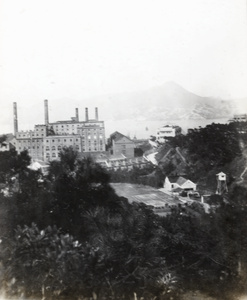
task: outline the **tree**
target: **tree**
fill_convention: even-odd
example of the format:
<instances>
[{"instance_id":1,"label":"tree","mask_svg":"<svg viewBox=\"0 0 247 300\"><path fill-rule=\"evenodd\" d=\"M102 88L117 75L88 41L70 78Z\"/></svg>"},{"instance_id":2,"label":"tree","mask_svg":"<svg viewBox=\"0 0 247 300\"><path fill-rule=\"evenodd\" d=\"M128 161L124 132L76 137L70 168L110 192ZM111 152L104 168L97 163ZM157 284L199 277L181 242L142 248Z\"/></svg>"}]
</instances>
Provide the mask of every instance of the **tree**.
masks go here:
<instances>
[{"instance_id":1,"label":"tree","mask_svg":"<svg viewBox=\"0 0 247 300\"><path fill-rule=\"evenodd\" d=\"M62 295L68 292L74 295L82 293L83 287L82 281L83 277L86 273L87 266L84 259L86 250L70 235L64 235L55 227L48 227L41 231L34 223L30 227L26 226L22 227L18 226L15 232L15 238L11 241L5 241L5 250L3 258L3 262L5 266L5 282L12 282L11 286L6 286L7 295L18 296L22 293L24 297L37 298L43 297L48 298Z\"/></svg>"}]
</instances>

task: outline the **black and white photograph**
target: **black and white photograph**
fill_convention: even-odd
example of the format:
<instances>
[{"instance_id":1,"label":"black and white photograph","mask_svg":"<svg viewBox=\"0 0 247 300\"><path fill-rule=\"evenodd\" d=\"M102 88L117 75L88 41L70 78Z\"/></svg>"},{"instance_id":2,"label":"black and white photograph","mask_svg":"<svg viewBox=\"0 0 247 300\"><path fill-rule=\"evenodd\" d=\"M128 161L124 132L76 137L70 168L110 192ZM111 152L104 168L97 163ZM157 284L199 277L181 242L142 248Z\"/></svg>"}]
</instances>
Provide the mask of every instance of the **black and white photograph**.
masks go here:
<instances>
[{"instance_id":1,"label":"black and white photograph","mask_svg":"<svg viewBox=\"0 0 247 300\"><path fill-rule=\"evenodd\" d=\"M49 0L0 0L0 300L247 300L247 0L242 0Z\"/></svg>"}]
</instances>

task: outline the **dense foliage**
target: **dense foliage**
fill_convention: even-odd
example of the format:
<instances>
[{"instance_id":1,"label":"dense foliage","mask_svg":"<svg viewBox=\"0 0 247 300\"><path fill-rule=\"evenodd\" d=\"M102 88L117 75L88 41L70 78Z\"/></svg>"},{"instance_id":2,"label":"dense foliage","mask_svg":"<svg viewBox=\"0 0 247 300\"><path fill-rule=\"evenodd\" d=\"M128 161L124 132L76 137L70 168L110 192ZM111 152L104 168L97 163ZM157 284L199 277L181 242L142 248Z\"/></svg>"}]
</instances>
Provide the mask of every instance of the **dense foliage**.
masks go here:
<instances>
[{"instance_id":1,"label":"dense foliage","mask_svg":"<svg viewBox=\"0 0 247 300\"><path fill-rule=\"evenodd\" d=\"M244 135L238 131L240 130L235 123L225 124L213 124L215 123L202 128L190 130L189 134L185 135L178 136L170 140L170 142L173 147L187 148L190 158L193 162L201 161L202 167L208 170L214 166L222 166L227 163L233 160L236 156L241 154L240 140L244 140Z\"/></svg>"},{"instance_id":2,"label":"dense foliage","mask_svg":"<svg viewBox=\"0 0 247 300\"><path fill-rule=\"evenodd\" d=\"M219 299L231 299L234 293L244 291L247 267L247 224L246 217L247 209L246 202L247 190L237 185L231 186L228 197L224 199L219 196L210 198L213 206L210 213L205 213L202 207L174 207L170 215L161 218L143 204L137 203L129 204L127 199L118 197L110 186L111 176L90 158L79 159L78 155L72 148L65 148L60 155L60 161L51 162L48 176L43 178L40 172L31 171L28 167L30 160L26 152L17 155L15 151L0 155L1 176L2 181L9 186L9 196L0 195L1 215L0 224L2 228L0 248L1 258L1 281L7 296L17 297L21 296L32 299L85 299L85 297L96 299L156 299L180 299L180 294L187 290L200 290ZM207 150L219 153L218 160L213 154L209 156L215 165L220 165L237 155L240 150L239 146L233 146L230 132L225 140L217 125L210 134L210 127L192 132L187 136L173 141L176 145L181 142L198 159L206 154L195 150L191 145L203 144L208 135L215 134L215 140ZM161 179L164 173L157 174L157 168L134 170L126 175L132 178L149 178L148 174ZM124 181L123 173L115 172L115 180ZM227 149L222 149L219 138ZM234 147L235 155L229 148ZM168 163L167 168L174 169ZM15 177L14 183L10 180Z\"/></svg>"},{"instance_id":3,"label":"dense foliage","mask_svg":"<svg viewBox=\"0 0 247 300\"><path fill-rule=\"evenodd\" d=\"M133 169L129 170L125 169L121 169L108 171L108 173L111 179L111 182L117 182L130 183L146 185L158 188L163 186L164 179L166 175L162 173L160 169L150 164L149 164L142 168L136 167L134 165Z\"/></svg>"}]
</instances>

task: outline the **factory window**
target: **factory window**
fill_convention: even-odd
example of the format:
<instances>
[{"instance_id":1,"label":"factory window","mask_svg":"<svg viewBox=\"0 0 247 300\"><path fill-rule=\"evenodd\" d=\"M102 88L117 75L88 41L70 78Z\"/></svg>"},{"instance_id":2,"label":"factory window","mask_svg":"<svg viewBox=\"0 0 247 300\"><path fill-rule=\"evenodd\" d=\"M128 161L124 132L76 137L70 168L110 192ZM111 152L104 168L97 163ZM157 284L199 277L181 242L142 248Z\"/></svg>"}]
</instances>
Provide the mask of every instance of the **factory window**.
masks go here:
<instances>
[{"instance_id":1,"label":"factory window","mask_svg":"<svg viewBox=\"0 0 247 300\"><path fill-rule=\"evenodd\" d=\"M56 154L54 153L52 153L52 157L56 157Z\"/></svg>"},{"instance_id":2,"label":"factory window","mask_svg":"<svg viewBox=\"0 0 247 300\"><path fill-rule=\"evenodd\" d=\"M75 140L78 141L78 139Z\"/></svg>"},{"instance_id":3,"label":"factory window","mask_svg":"<svg viewBox=\"0 0 247 300\"><path fill-rule=\"evenodd\" d=\"M46 140L47 144L49 141L50 140Z\"/></svg>"},{"instance_id":4,"label":"factory window","mask_svg":"<svg viewBox=\"0 0 247 300\"><path fill-rule=\"evenodd\" d=\"M58 139L58 142L60 142L60 139Z\"/></svg>"},{"instance_id":5,"label":"factory window","mask_svg":"<svg viewBox=\"0 0 247 300\"><path fill-rule=\"evenodd\" d=\"M54 146L52 146L52 150L56 150L56 147Z\"/></svg>"},{"instance_id":6,"label":"factory window","mask_svg":"<svg viewBox=\"0 0 247 300\"><path fill-rule=\"evenodd\" d=\"M53 144L55 141L56 140L52 140Z\"/></svg>"},{"instance_id":7,"label":"factory window","mask_svg":"<svg viewBox=\"0 0 247 300\"><path fill-rule=\"evenodd\" d=\"M66 139L64 139L64 142L66 142Z\"/></svg>"},{"instance_id":8,"label":"factory window","mask_svg":"<svg viewBox=\"0 0 247 300\"><path fill-rule=\"evenodd\" d=\"M39 146L37 146L37 149L39 149Z\"/></svg>"},{"instance_id":9,"label":"factory window","mask_svg":"<svg viewBox=\"0 0 247 300\"><path fill-rule=\"evenodd\" d=\"M44 131L43 127L41 130L42 131Z\"/></svg>"},{"instance_id":10,"label":"factory window","mask_svg":"<svg viewBox=\"0 0 247 300\"><path fill-rule=\"evenodd\" d=\"M72 139L69 140L72 142Z\"/></svg>"},{"instance_id":11,"label":"factory window","mask_svg":"<svg viewBox=\"0 0 247 300\"><path fill-rule=\"evenodd\" d=\"M76 145L76 149L79 149L79 145Z\"/></svg>"},{"instance_id":12,"label":"factory window","mask_svg":"<svg viewBox=\"0 0 247 300\"><path fill-rule=\"evenodd\" d=\"M63 148L60 146L58 146L58 150L61 150Z\"/></svg>"},{"instance_id":13,"label":"factory window","mask_svg":"<svg viewBox=\"0 0 247 300\"><path fill-rule=\"evenodd\" d=\"M91 148L89 148L89 151L91 151Z\"/></svg>"},{"instance_id":14,"label":"factory window","mask_svg":"<svg viewBox=\"0 0 247 300\"><path fill-rule=\"evenodd\" d=\"M51 155L48 153L46 153L47 158L49 156Z\"/></svg>"},{"instance_id":15,"label":"factory window","mask_svg":"<svg viewBox=\"0 0 247 300\"><path fill-rule=\"evenodd\" d=\"M46 151L49 151L49 147L46 147Z\"/></svg>"},{"instance_id":16,"label":"factory window","mask_svg":"<svg viewBox=\"0 0 247 300\"><path fill-rule=\"evenodd\" d=\"M35 146L33 146L33 149L35 149Z\"/></svg>"},{"instance_id":17,"label":"factory window","mask_svg":"<svg viewBox=\"0 0 247 300\"><path fill-rule=\"evenodd\" d=\"M95 151L97 151L97 148L95 146Z\"/></svg>"},{"instance_id":18,"label":"factory window","mask_svg":"<svg viewBox=\"0 0 247 300\"><path fill-rule=\"evenodd\" d=\"M65 126L62 125L61 127L63 128Z\"/></svg>"}]
</instances>

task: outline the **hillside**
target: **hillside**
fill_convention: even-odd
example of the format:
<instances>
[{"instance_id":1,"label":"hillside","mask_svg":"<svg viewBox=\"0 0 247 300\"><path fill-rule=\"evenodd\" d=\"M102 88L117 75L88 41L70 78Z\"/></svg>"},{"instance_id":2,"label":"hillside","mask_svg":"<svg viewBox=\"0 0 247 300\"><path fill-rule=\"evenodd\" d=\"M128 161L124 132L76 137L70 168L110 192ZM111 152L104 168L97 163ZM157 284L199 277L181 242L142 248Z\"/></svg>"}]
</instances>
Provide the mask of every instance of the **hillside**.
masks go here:
<instances>
[{"instance_id":1,"label":"hillside","mask_svg":"<svg viewBox=\"0 0 247 300\"><path fill-rule=\"evenodd\" d=\"M103 102L104 106L101 111L103 115L112 120L124 120L128 119L133 120L146 120L148 121L184 119L210 119L227 117L231 117L236 110L234 102L215 98L206 97L202 97L188 91L179 85L173 82L167 82L162 85L138 92L127 93L108 95L91 98L89 102Z\"/></svg>"},{"instance_id":2,"label":"hillside","mask_svg":"<svg viewBox=\"0 0 247 300\"><path fill-rule=\"evenodd\" d=\"M229 125L219 125L215 124L210 126L207 128L203 128L199 131L195 131L192 135L182 136L180 138L172 140L161 146L156 151L158 152L155 157L158 162L160 168L168 175L186 175L198 184L198 188L203 191L208 191L215 192L217 184L216 179L216 174L222 171L227 175L228 186L237 186L247 187L247 145L244 141L240 142L242 138L237 135L234 136L234 129Z\"/></svg>"}]
</instances>

